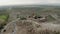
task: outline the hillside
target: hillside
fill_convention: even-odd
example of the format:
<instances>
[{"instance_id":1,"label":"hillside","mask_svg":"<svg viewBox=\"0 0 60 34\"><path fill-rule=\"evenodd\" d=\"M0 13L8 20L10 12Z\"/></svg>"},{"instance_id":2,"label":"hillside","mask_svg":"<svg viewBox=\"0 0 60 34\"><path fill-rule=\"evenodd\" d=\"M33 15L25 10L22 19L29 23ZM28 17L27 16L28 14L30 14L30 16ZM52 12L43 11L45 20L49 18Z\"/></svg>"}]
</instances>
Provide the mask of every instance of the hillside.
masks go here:
<instances>
[{"instance_id":1,"label":"hillside","mask_svg":"<svg viewBox=\"0 0 60 34\"><path fill-rule=\"evenodd\" d=\"M60 34L60 28L59 30L60 26L60 7L58 6L54 6L40 5L34 5L36 6L32 5L27 5L29 6L23 5L25 6L4 6L0 8L0 15L8 15L9 16L6 22L8 22L2 27L5 27L0 30L1 32L1 34L48 34L48 33L51 34L56 34L56 33ZM5 19L8 17L2 16L0 18ZM29 16L33 18L28 18ZM47 18L46 19L46 17L47 17ZM20 18L21 18L21 19L20 20ZM42 19L43 19L43 20L42 21ZM44 20L45 20L45 21L44 22ZM4 25L4 22L3 23ZM1 27L1 26L0 25L0 27ZM23 33L23 32L24 32L25 33Z\"/></svg>"},{"instance_id":2,"label":"hillside","mask_svg":"<svg viewBox=\"0 0 60 34\"><path fill-rule=\"evenodd\" d=\"M60 26L59 24L53 24L52 22L50 23L39 23L35 21L31 20L22 20L18 19L16 20L12 22L11 22L7 25L6 26L2 31L1 34L57 34L56 33L60 34L60 28L59 30ZM16 23L16 21L17 21L17 22ZM24 32L25 33L23 33L23 32Z\"/></svg>"}]
</instances>

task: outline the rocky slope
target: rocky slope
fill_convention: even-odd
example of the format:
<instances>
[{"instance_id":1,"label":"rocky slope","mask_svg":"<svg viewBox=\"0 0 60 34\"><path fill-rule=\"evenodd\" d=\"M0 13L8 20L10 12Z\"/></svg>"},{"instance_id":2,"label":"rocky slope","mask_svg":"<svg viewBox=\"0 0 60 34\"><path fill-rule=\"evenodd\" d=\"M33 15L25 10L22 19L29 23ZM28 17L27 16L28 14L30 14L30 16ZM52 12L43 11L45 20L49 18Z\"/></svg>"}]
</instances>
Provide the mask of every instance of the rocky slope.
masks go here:
<instances>
[{"instance_id":1,"label":"rocky slope","mask_svg":"<svg viewBox=\"0 0 60 34\"><path fill-rule=\"evenodd\" d=\"M53 24L52 22L50 23L40 23L39 21L39 23L35 21L31 20L18 20L12 23L5 29L3 31L1 34L60 34L60 28L59 30L60 26L59 24Z\"/></svg>"}]
</instances>

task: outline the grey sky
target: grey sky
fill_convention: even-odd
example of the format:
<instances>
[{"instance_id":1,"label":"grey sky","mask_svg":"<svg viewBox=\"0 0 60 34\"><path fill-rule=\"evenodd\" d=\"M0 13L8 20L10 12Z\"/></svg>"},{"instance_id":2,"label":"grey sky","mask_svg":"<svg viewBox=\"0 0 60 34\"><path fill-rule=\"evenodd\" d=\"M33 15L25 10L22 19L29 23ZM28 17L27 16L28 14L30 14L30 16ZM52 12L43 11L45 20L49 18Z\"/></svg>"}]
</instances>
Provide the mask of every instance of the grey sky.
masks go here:
<instances>
[{"instance_id":1,"label":"grey sky","mask_svg":"<svg viewBox=\"0 0 60 34\"><path fill-rule=\"evenodd\" d=\"M28 4L53 4L58 3L56 4L60 3L60 0L0 0L0 6L5 5L13 5L18 4L16 5L21 4L19 5Z\"/></svg>"}]
</instances>

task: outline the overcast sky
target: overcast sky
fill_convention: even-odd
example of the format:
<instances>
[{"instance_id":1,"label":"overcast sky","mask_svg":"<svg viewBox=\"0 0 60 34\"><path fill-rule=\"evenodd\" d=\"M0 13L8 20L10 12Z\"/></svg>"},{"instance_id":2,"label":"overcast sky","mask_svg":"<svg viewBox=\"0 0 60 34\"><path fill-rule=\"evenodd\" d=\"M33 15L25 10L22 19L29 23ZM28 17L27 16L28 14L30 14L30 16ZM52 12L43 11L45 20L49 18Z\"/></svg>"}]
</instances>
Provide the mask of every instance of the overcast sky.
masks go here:
<instances>
[{"instance_id":1,"label":"overcast sky","mask_svg":"<svg viewBox=\"0 0 60 34\"><path fill-rule=\"evenodd\" d=\"M5 5L17 5L15 4L19 5L30 4L57 4L55 3L59 4L60 2L60 0L0 0L0 6Z\"/></svg>"}]
</instances>

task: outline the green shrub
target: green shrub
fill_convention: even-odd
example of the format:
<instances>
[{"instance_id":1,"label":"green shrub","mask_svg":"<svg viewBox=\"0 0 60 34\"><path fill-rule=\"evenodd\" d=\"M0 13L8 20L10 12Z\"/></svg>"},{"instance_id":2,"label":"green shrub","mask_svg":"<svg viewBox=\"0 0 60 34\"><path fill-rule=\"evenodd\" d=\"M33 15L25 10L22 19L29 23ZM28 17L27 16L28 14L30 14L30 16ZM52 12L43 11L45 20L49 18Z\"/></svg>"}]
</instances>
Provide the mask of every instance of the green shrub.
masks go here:
<instances>
[{"instance_id":1,"label":"green shrub","mask_svg":"<svg viewBox=\"0 0 60 34\"><path fill-rule=\"evenodd\" d=\"M22 20L26 20L26 18L24 17L19 18Z\"/></svg>"}]
</instances>

